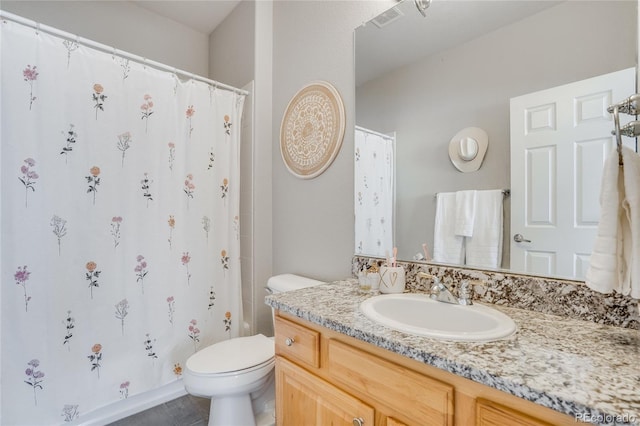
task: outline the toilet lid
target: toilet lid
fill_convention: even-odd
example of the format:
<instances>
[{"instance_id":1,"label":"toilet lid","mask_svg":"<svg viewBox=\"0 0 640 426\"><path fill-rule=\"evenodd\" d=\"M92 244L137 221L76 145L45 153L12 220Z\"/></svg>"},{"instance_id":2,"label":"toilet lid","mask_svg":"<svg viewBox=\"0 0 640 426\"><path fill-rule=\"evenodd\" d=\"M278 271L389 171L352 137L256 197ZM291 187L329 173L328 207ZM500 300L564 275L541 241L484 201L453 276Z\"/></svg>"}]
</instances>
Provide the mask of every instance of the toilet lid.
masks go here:
<instances>
[{"instance_id":1,"label":"toilet lid","mask_svg":"<svg viewBox=\"0 0 640 426\"><path fill-rule=\"evenodd\" d=\"M186 363L186 367L194 373L207 374L218 374L246 369L263 363L274 357L275 353L274 341L261 334L247 337L239 337L213 344L204 349L200 350L189 358Z\"/></svg>"}]
</instances>

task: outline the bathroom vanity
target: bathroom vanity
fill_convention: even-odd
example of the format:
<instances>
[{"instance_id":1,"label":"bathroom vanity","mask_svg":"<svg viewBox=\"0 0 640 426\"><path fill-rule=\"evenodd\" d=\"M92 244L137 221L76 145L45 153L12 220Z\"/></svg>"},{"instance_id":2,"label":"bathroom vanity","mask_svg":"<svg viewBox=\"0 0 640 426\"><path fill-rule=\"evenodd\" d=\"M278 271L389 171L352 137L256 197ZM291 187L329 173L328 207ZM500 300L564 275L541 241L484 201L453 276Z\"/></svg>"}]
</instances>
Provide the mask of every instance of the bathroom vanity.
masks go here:
<instances>
[{"instance_id":1,"label":"bathroom vanity","mask_svg":"<svg viewBox=\"0 0 640 426\"><path fill-rule=\"evenodd\" d=\"M640 424L640 398L639 385L640 337L638 331L512 308L493 306L514 319L519 329L514 336L494 342L450 342L415 336L391 330L367 319L359 310L360 303L371 295L362 294L353 280L347 280L268 297L265 302L275 308L277 421L279 425L343 424L350 425L575 425L577 420L602 424Z\"/></svg>"}]
</instances>

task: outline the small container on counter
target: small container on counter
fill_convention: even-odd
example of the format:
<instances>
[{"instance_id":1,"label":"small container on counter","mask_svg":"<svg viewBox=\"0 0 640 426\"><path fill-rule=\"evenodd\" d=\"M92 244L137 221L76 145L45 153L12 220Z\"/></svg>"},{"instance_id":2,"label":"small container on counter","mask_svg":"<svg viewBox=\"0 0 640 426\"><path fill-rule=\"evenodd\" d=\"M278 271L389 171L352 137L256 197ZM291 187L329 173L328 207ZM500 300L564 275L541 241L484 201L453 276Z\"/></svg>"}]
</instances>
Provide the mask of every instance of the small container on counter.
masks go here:
<instances>
[{"instance_id":1,"label":"small container on counter","mask_svg":"<svg viewBox=\"0 0 640 426\"><path fill-rule=\"evenodd\" d=\"M380 280L380 276L376 265L372 265L371 267L362 271L358 274L359 287L362 292L377 291L379 287Z\"/></svg>"},{"instance_id":2,"label":"small container on counter","mask_svg":"<svg viewBox=\"0 0 640 426\"><path fill-rule=\"evenodd\" d=\"M405 269L401 266L390 267L386 266L380 266L380 280L379 289L380 293L403 293L405 289L406 284Z\"/></svg>"}]
</instances>

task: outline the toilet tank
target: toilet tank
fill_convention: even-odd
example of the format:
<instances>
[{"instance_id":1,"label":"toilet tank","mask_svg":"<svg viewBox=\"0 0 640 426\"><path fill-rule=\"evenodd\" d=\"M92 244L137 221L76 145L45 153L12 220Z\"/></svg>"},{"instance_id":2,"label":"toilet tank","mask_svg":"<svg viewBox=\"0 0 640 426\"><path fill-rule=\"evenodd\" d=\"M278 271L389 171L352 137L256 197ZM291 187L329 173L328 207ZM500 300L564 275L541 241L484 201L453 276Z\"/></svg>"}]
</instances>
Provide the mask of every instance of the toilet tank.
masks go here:
<instances>
[{"instance_id":1,"label":"toilet tank","mask_svg":"<svg viewBox=\"0 0 640 426\"><path fill-rule=\"evenodd\" d=\"M267 284L266 291L271 294L275 294L323 284L324 282L293 274L280 274L272 277L268 279ZM272 326L274 326L275 315L275 311L272 307Z\"/></svg>"},{"instance_id":2,"label":"toilet tank","mask_svg":"<svg viewBox=\"0 0 640 426\"><path fill-rule=\"evenodd\" d=\"M267 288L270 293L279 293L324 284L324 282L293 274L280 274L272 277L268 279Z\"/></svg>"}]
</instances>

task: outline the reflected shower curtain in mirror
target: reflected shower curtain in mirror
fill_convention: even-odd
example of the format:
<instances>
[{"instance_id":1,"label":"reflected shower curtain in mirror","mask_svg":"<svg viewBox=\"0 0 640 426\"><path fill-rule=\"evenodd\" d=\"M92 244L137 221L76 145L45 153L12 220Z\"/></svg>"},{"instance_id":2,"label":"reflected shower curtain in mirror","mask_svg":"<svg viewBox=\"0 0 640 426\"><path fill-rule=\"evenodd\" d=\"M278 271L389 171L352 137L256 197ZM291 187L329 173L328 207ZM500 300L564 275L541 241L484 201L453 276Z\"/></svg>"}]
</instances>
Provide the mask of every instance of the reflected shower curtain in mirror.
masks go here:
<instances>
[{"instance_id":1,"label":"reflected shower curtain in mirror","mask_svg":"<svg viewBox=\"0 0 640 426\"><path fill-rule=\"evenodd\" d=\"M355 248L356 254L379 256L391 253L393 245L393 216L394 194L394 149L395 137L386 136L363 128L357 127L355 133L355 156L354 160L355 202Z\"/></svg>"},{"instance_id":2,"label":"reflected shower curtain in mirror","mask_svg":"<svg viewBox=\"0 0 640 426\"><path fill-rule=\"evenodd\" d=\"M193 80L181 81L174 75L8 21L2 21L2 70L1 223L2 425L58 424L80 418L89 411L178 380L186 359L197 350L218 341L239 335L242 322L238 212L239 202L239 149L243 96Z\"/></svg>"}]
</instances>

